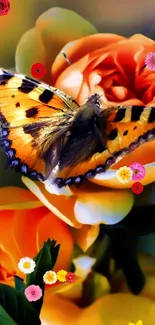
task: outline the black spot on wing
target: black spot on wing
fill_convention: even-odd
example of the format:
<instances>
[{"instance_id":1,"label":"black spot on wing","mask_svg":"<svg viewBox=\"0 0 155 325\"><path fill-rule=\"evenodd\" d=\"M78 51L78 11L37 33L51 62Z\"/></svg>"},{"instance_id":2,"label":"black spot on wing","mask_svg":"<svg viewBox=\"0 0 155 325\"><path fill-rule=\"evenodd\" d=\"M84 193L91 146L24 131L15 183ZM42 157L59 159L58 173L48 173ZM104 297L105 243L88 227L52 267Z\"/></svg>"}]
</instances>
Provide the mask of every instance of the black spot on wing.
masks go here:
<instances>
[{"instance_id":1,"label":"black spot on wing","mask_svg":"<svg viewBox=\"0 0 155 325\"><path fill-rule=\"evenodd\" d=\"M119 122L123 120L125 116L126 110L125 108L121 108L120 110L119 108L115 118L114 122Z\"/></svg>"},{"instance_id":2,"label":"black spot on wing","mask_svg":"<svg viewBox=\"0 0 155 325\"><path fill-rule=\"evenodd\" d=\"M34 83L32 83L32 82L25 79L22 81L22 83L20 87L18 87L18 90L22 92L22 93L26 93L26 94L30 93L33 89L37 87L38 86Z\"/></svg>"},{"instance_id":3,"label":"black spot on wing","mask_svg":"<svg viewBox=\"0 0 155 325\"><path fill-rule=\"evenodd\" d=\"M18 107L20 107L20 103L18 101L15 106Z\"/></svg>"},{"instance_id":4,"label":"black spot on wing","mask_svg":"<svg viewBox=\"0 0 155 325\"><path fill-rule=\"evenodd\" d=\"M35 80L31 78L26 76L25 79L35 84L36 86L36 84L39 85L41 84L41 82L37 80Z\"/></svg>"},{"instance_id":5,"label":"black spot on wing","mask_svg":"<svg viewBox=\"0 0 155 325\"><path fill-rule=\"evenodd\" d=\"M52 99L54 95L55 94L50 91L51 90L45 89L41 95L40 94L39 99L42 103L47 104L48 104L51 99Z\"/></svg>"},{"instance_id":6,"label":"black spot on wing","mask_svg":"<svg viewBox=\"0 0 155 325\"><path fill-rule=\"evenodd\" d=\"M151 110L148 121L148 123L152 123L155 122L155 107L152 107Z\"/></svg>"},{"instance_id":7,"label":"black spot on wing","mask_svg":"<svg viewBox=\"0 0 155 325\"><path fill-rule=\"evenodd\" d=\"M37 107L33 107L29 109L26 111L26 117L29 118L36 116L38 112L38 108Z\"/></svg>"},{"instance_id":8,"label":"black spot on wing","mask_svg":"<svg viewBox=\"0 0 155 325\"><path fill-rule=\"evenodd\" d=\"M112 130L108 136L109 140L113 140L117 137L118 133L118 130L116 128Z\"/></svg>"},{"instance_id":9,"label":"black spot on wing","mask_svg":"<svg viewBox=\"0 0 155 325\"><path fill-rule=\"evenodd\" d=\"M144 110L145 106L133 106L131 112L131 122L135 122L140 120L140 117Z\"/></svg>"},{"instance_id":10,"label":"black spot on wing","mask_svg":"<svg viewBox=\"0 0 155 325\"><path fill-rule=\"evenodd\" d=\"M126 130L125 132L124 130L123 136L126 136L128 134L128 130Z\"/></svg>"}]
</instances>

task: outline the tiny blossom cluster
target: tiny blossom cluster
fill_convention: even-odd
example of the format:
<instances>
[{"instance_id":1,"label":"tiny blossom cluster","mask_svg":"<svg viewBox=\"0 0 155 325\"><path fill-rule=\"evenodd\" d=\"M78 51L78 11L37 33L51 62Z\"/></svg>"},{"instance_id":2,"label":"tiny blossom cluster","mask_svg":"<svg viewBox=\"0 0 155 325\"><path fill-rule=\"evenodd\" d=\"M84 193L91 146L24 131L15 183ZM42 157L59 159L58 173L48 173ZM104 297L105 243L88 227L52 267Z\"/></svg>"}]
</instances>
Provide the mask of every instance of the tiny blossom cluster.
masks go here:
<instances>
[{"instance_id":1,"label":"tiny blossom cluster","mask_svg":"<svg viewBox=\"0 0 155 325\"><path fill-rule=\"evenodd\" d=\"M56 283L57 281L62 282L67 282L71 283L75 281L76 279L76 275L74 273L65 271L66 270L61 270L56 273L57 272L53 271L49 270L50 271L46 271L43 277L44 284L45 283L50 285Z\"/></svg>"},{"instance_id":2,"label":"tiny blossom cluster","mask_svg":"<svg viewBox=\"0 0 155 325\"><path fill-rule=\"evenodd\" d=\"M47 270L43 276L43 282L46 284L51 285L56 283L57 282L65 282L72 283L76 280L76 276L74 273L65 271L66 270L61 270L56 273L55 271L49 270L48 272ZM32 302L39 300L42 296L42 289L37 285L32 284L25 289L24 293L28 301ZM22 257L18 263L18 267L22 273L29 274L31 273L35 270L36 264L34 260L32 258L28 257Z\"/></svg>"},{"instance_id":3,"label":"tiny blossom cluster","mask_svg":"<svg viewBox=\"0 0 155 325\"><path fill-rule=\"evenodd\" d=\"M145 177L146 171L145 172L145 167L139 163L136 162L132 164L129 167L125 166L119 168L116 173L116 178L117 176L118 181L124 184L125 184L131 181L136 181L132 186L132 191L136 194L140 194L143 190L143 185L138 181L141 180Z\"/></svg>"}]
</instances>

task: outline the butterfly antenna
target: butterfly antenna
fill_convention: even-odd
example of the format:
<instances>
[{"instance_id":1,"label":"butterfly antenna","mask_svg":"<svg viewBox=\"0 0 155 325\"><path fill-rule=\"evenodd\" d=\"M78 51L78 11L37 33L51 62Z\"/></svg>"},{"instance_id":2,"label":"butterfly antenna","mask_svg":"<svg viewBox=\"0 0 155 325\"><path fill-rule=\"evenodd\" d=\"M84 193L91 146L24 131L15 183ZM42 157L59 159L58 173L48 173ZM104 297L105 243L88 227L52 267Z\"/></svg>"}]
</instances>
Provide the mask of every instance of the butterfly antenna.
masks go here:
<instances>
[{"instance_id":1,"label":"butterfly antenna","mask_svg":"<svg viewBox=\"0 0 155 325\"><path fill-rule=\"evenodd\" d=\"M65 59L68 64L69 65L73 64L71 62L64 51L61 51L61 52Z\"/></svg>"}]
</instances>

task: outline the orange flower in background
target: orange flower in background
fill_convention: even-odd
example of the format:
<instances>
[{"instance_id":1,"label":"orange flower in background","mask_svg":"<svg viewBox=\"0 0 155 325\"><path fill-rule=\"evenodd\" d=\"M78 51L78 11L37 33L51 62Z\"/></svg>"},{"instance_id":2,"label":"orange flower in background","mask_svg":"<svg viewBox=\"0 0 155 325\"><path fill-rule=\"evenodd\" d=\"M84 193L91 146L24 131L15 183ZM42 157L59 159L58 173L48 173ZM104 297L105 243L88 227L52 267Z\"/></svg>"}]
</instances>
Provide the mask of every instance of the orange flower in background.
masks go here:
<instances>
[{"instance_id":1,"label":"orange flower in background","mask_svg":"<svg viewBox=\"0 0 155 325\"><path fill-rule=\"evenodd\" d=\"M73 241L71 233L68 226L45 207L43 205L32 193L24 189L13 187L0 188L0 281L9 284L13 284L13 275L17 275L23 278L24 274L18 269L18 263L20 259L26 256L33 258L40 250L44 242L49 238L57 240L61 245L58 258L54 270L67 269L71 259L73 247Z\"/></svg>"},{"instance_id":2,"label":"orange flower in background","mask_svg":"<svg viewBox=\"0 0 155 325\"><path fill-rule=\"evenodd\" d=\"M45 189L43 184L39 182L35 183L27 178L22 177L25 183L35 195L35 196L29 191L21 188L13 187L6 187L0 188L0 272L0 281L9 283L13 285L13 275L17 275L23 278L23 274L18 268L18 263L20 259L26 256L33 258L41 248L44 242L49 238L56 240L61 246L58 259L55 266L54 270L58 271L62 269L66 270L71 261L73 246L73 241L79 245L85 251L90 247L97 237L99 232L99 223L115 223L124 218L133 205L133 196L131 192L127 191L123 192L124 203L122 203L122 191L112 192L102 190L97 189L89 193L87 187L80 191L75 191L73 196L69 197L53 195L49 194ZM95 192L96 196L93 202L91 202ZM104 208L105 202L107 203Z\"/></svg>"}]
</instances>

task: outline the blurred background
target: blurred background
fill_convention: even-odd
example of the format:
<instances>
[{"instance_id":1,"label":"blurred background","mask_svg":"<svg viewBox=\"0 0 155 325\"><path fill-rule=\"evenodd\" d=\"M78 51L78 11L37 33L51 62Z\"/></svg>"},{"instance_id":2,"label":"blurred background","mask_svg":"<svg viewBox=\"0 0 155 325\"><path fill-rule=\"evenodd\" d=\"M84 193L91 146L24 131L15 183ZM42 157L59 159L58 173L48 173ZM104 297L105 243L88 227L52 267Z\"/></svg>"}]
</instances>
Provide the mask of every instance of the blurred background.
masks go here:
<instances>
[{"instance_id":1,"label":"blurred background","mask_svg":"<svg viewBox=\"0 0 155 325\"><path fill-rule=\"evenodd\" d=\"M120 0L112 0L108 1L104 0L84 0L37 0L11 0L11 9L8 15L4 16L0 16L0 41L1 39L0 48L0 66L7 68L13 68L15 65L15 51L18 43L22 35L28 30L35 26L35 22L39 15L49 9L49 8L57 6L76 11L79 14L91 22L97 28L99 32L114 33L129 37L128 36L137 33L141 33L151 38L155 37L154 27L155 1L153 0L145 1L147 0L132 0L128 1ZM12 171L8 171L4 173L5 163L5 159L2 153L0 153L0 186L15 184L17 185L21 185L20 180L20 175L19 175Z\"/></svg>"}]
</instances>

